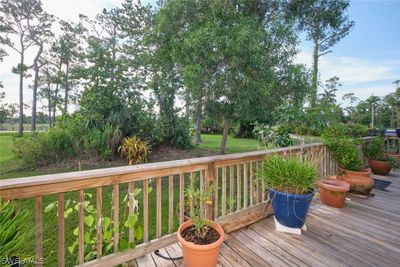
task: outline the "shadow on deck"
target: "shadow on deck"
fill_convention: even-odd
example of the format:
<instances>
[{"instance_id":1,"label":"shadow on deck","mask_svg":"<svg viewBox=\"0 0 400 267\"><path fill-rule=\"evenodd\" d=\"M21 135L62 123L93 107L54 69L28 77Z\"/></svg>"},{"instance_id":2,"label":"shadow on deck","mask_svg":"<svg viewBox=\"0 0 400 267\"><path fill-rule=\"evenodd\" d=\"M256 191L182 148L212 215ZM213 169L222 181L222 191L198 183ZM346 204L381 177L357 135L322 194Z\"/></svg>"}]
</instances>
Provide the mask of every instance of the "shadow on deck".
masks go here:
<instances>
[{"instance_id":1,"label":"shadow on deck","mask_svg":"<svg viewBox=\"0 0 400 267\"><path fill-rule=\"evenodd\" d=\"M373 190L374 196L366 199L353 195L349 195L344 209L336 209L322 205L319 200L314 200L307 218L307 230L301 236L281 233L275 231L273 217L262 220L247 227L227 234L225 242L221 249L218 265L223 266L399 266L400 262L400 172L392 173L390 177L376 176L375 178L391 181L393 183L385 191ZM173 261L165 260L152 253L136 259L136 265L141 266L183 266L183 260ZM160 250L160 253L174 257L182 256L179 244L174 244Z\"/></svg>"}]
</instances>

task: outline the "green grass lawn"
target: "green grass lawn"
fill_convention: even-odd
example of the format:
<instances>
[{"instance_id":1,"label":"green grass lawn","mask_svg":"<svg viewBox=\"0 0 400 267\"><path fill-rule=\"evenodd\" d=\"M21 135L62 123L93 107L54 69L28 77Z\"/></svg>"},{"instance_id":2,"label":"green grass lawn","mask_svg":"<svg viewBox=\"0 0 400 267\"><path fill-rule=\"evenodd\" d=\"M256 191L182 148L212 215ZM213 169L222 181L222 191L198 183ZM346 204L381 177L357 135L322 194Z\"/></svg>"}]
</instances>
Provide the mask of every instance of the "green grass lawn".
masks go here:
<instances>
[{"instance_id":1,"label":"green grass lawn","mask_svg":"<svg viewBox=\"0 0 400 267\"><path fill-rule=\"evenodd\" d=\"M252 151L259 150L258 143L257 139L243 138L235 138L228 136L226 147L226 153L236 153ZM200 144L198 148L213 151L218 151L222 139L222 135L202 134L201 139L202 137L203 144Z\"/></svg>"},{"instance_id":2,"label":"green grass lawn","mask_svg":"<svg viewBox=\"0 0 400 267\"><path fill-rule=\"evenodd\" d=\"M13 136L9 135L10 136L1 136L0 139L0 163L3 163L11 160L14 158L13 147Z\"/></svg>"}]
</instances>

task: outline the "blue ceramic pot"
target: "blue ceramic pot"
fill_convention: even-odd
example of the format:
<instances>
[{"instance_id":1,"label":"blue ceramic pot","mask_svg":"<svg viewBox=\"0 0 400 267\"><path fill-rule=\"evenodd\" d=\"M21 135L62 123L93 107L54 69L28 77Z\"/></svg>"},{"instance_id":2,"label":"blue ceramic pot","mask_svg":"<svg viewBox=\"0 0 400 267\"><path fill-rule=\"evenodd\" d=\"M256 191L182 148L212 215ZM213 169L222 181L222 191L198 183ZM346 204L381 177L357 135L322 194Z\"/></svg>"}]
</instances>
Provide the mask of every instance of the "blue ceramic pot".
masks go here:
<instances>
[{"instance_id":1,"label":"blue ceramic pot","mask_svg":"<svg viewBox=\"0 0 400 267\"><path fill-rule=\"evenodd\" d=\"M272 203L273 208L275 217L279 223L285 226L292 228L300 228L304 225L307 213L311 203L312 197L313 199L314 191L307 194L289 194L271 189L268 190L269 197Z\"/></svg>"}]
</instances>

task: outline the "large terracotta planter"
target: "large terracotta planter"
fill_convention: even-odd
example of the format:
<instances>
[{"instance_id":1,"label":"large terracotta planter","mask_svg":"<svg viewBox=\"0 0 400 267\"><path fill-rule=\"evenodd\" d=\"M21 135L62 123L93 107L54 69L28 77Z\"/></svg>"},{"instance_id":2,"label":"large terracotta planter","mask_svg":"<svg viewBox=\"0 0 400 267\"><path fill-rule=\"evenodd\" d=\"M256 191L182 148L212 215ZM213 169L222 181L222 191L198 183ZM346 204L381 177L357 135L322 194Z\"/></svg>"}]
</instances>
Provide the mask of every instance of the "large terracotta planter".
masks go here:
<instances>
[{"instance_id":1,"label":"large terracotta planter","mask_svg":"<svg viewBox=\"0 0 400 267\"><path fill-rule=\"evenodd\" d=\"M340 168L341 174L341 175L337 177L337 178L346 182L350 184L350 192L359 194L363 194L367 195L372 190L374 182L372 178L368 169L363 169L359 171L353 171L347 170Z\"/></svg>"},{"instance_id":2,"label":"large terracotta planter","mask_svg":"<svg viewBox=\"0 0 400 267\"><path fill-rule=\"evenodd\" d=\"M215 242L211 244L205 245L197 245L192 242L188 242L181 236L181 232L186 228L192 225L192 221L190 220L181 224L177 232L178 239L182 247L183 255L185 266L190 267L212 267L216 266L218 258L220 247L224 240L224 230L220 225L213 221L213 228L220 234L220 238Z\"/></svg>"},{"instance_id":3,"label":"large terracotta planter","mask_svg":"<svg viewBox=\"0 0 400 267\"><path fill-rule=\"evenodd\" d=\"M319 190L321 202L329 206L337 208L342 208L344 205L347 192L350 190L350 184L344 181L335 179L332 177L327 178L323 179L317 181L317 186Z\"/></svg>"},{"instance_id":4,"label":"large terracotta planter","mask_svg":"<svg viewBox=\"0 0 400 267\"><path fill-rule=\"evenodd\" d=\"M372 173L379 175L387 175L391 170L391 168L387 161L372 160L368 160L369 165L371 169Z\"/></svg>"}]
</instances>

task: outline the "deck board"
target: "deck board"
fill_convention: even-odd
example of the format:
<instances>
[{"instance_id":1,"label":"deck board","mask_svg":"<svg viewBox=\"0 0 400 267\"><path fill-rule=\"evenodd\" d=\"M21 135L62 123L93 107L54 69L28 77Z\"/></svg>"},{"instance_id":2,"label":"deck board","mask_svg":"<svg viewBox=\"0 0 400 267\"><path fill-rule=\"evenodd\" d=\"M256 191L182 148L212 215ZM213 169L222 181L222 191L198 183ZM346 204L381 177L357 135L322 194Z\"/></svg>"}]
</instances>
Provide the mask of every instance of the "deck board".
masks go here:
<instances>
[{"instance_id":1,"label":"deck board","mask_svg":"<svg viewBox=\"0 0 400 267\"><path fill-rule=\"evenodd\" d=\"M392 173L389 177L375 176L379 179L383 179L393 182L385 191L373 190L374 196L366 199L350 194L343 209L337 209L325 206L317 199L313 201L307 220L307 230L301 235L292 235L275 231L273 218L270 217L251 225L228 234L221 250L217 266L364 266L399 266L400 258L400 172ZM156 254L152 253L136 260L138 266L184 266L182 260L169 261L160 259ZM179 244L174 244L159 251L171 257L178 257L182 254Z\"/></svg>"}]
</instances>

